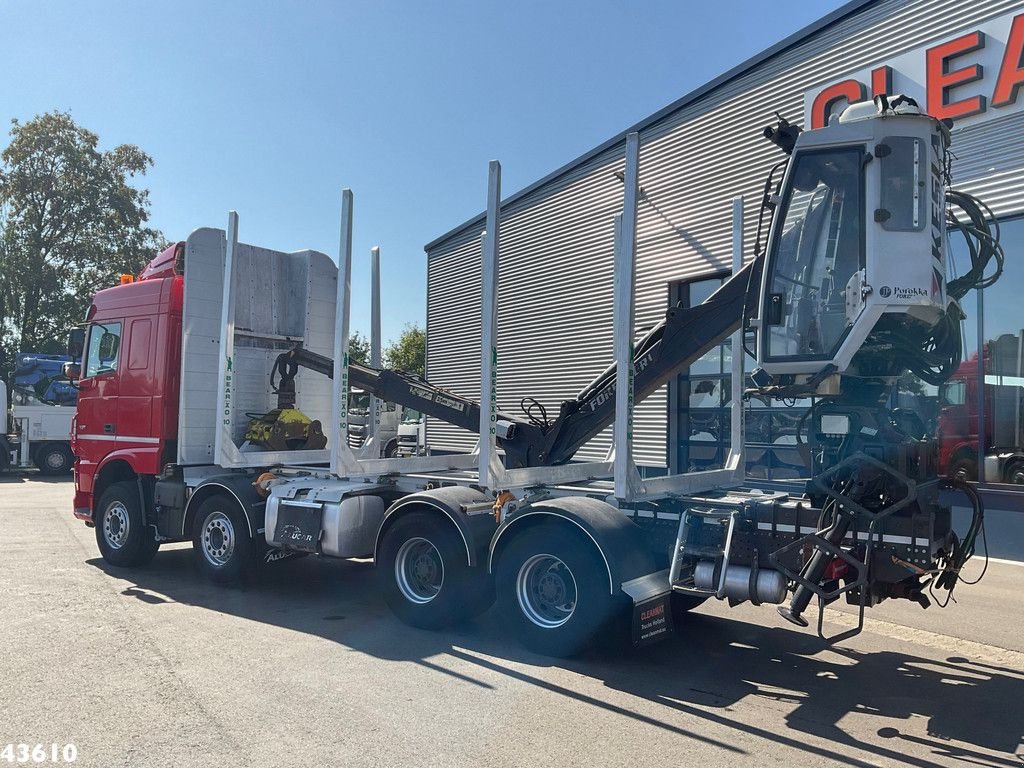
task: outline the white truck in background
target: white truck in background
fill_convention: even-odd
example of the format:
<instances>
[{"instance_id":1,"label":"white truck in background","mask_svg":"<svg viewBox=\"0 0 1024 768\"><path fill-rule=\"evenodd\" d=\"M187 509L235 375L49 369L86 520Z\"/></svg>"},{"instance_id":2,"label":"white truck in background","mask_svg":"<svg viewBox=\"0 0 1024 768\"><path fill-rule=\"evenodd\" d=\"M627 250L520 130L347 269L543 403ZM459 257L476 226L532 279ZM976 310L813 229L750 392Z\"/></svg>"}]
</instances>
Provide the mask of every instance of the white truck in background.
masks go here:
<instances>
[{"instance_id":1,"label":"white truck in background","mask_svg":"<svg viewBox=\"0 0 1024 768\"><path fill-rule=\"evenodd\" d=\"M62 396L52 400L46 399L46 393L51 393L52 387L46 387L45 368L53 369L50 373L58 371L67 358L23 353L17 356L16 368L11 378L11 385L0 380L0 396L4 405L5 419L4 429L0 433L0 469L37 467L44 475L60 475L70 473L75 461L70 446L70 435L76 408L74 397ZM42 391L31 385L41 380L44 384ZM39 369L41 375L33 377L31 369Z\"/></svg>"},{"instance_id":2,"label":"white truck in background","mask_svg":"<svg viewBox=\"0 0 1024 768\"><path fill-rule=\"evenodd\" d=\"M386 458L392 458L399 455L402 432L405 425L405 413L402 406L391 403L381 402L378 426L378 444L383 446L381 455ZM348 443L350 448L357 449L362 447L366 441L368 432L367 426L371 411L372 398L369 393L357 388L350 389L348 410L349 422Z\"/></svg>"}]
</instances>

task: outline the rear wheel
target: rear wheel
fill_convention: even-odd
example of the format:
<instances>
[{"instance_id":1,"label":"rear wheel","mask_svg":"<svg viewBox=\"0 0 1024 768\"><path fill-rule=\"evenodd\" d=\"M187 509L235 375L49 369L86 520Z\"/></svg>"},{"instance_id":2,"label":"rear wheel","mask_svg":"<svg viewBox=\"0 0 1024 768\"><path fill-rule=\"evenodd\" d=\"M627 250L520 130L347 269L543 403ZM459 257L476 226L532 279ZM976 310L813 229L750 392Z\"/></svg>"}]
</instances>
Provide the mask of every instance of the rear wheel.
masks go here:
<instances>
[{"instance_id":1,"label":"rear wheel","mask_svg":"<svg viewBox=\"0 0 1024 768\"><path fill-rule=\"evenodd\" d=\"M74 457L68 446L58 443L48 443L40 447L35 453L34 462L42 474L52 476L70 473L74 463Z\"/></svg>"},{"instance_id":2,"label":"rear wheel","mask_svg":"<svg viewBox=\"0 0 1024 768\"><path fill-rule=\"evenodd\" d=\"M558 525L543 524L520 533L501 553L497 566L497 594L500 611L514 634L530 649L543 654L562 657L576 654L593 642L614 616L616 603L609 591L608 573L595 547L581 536Z\"/></svg>"},{"instance_id":3,"label":"rear wheel","mask_svg":"<svg viewBox=\"0 0 1024 768\"><path fill-rule=\"evenodd\" d=\"M376 567L385 600L394 613L405 623L419 628L436 629L467 620L489 606L490 587L485 575L468 566L465 544L452 524L433 515L421 513L410 513L396 521L384 534Z\"/></svg>"},{"instance_id":4,"label":"rear wheel","mask_svg":"<svg viewBox=\"0 0 1024 768\"><path fill-rule=\"evenodd\" d=\"M978 476L976 460L966 457L959 457L952 462L948 474L949 477L960 481L976 481Z\"/></svg>"},{"instance_id":5,"label":"rear wheel","mask_svg":"<svg viewBox=\"0 0 1024 768\"><path fill-rule=\"evenodd\" d=\"M199 569L211 580L222 583L232 583L241 581L255 565L255 549L249 531L247 518L235 499L227 495L218 493L209 497L201 503L196 513L193 526L193 553Z\"/></svg>"},{"instance_id":6,"label":"rear wheel","mask_svg":"<svg viewBox=\"0 0 1024 768\"><path fill-rule=\"evenodd\" d=\"M1018 459L1009 463L1005 472L1005 482L1015 484L1024 484L1024 461Z\"/></svg>"},{"instance_id":7,"label":"rear wheel","mask_svg":"<svg viewBox=\"0 0 1024 768\"><path fill-rule=\"evenodd\" d=\"M152 559L159 547L153 527L147 524L141 507L137 483L128 481L111 484L101 496L95 521L95 527L97 543L104 560L112 565L120 567L131 567L144 565Z\"/></svg>"}]
</instances>

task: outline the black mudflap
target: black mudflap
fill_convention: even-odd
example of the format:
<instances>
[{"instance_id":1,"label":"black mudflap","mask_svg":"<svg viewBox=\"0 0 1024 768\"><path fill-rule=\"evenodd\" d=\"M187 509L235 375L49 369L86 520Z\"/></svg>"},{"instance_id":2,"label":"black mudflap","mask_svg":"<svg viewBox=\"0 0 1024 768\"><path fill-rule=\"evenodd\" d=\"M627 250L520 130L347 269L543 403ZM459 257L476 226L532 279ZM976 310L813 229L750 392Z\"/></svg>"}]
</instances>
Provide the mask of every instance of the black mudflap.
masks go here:
<instances>
[{"instance_id":1,"label":"black mudflap","mask_svg":"<svg viewBox=\"0 0 1024 768\"><path fill-rule=\"evenodd\" d=\"M664 639L673 634L674 628L671 612L671 601L672 593L668 578L668 571L666 570L639 577L623 584L621 590L633 600L632 637L634 645L639 646L647 645Z\"/></svg>"},{"instance_id":2,"label":"black mudflap","mask_svg":"<svg viewBox=\"0 0 1024 768\"><path fill-rule=\"evenodd\" d=\"M275 530L274 540L278 542L282 549L313 553L318 551L322 525L322 506L300 506L283 503L279 506Z\"/></svg>"},{"instance_id":3,"label":"black mudflap","mask_svg":"<svg viewBox=\"0 0 1024 768\"><path fill-rule=\"evenodd\" d=\"M650 644L666 638L673 633L673 623L671 615L671 592L634 604L633 612L632 635L634 645L639 646Z\"/></svg>"}]
</instances>

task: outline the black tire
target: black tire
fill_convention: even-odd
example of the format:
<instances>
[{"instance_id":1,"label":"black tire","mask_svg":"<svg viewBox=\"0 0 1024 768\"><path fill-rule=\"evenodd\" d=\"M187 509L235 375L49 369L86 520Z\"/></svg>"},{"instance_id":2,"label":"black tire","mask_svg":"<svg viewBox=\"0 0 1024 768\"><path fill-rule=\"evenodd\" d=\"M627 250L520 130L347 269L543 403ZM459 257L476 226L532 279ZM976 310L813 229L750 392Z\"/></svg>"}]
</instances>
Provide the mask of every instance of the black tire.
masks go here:
<instances>
[{"instance_id":1,"label":"black tire","mask_svg":"<svg viewBox=\"0 0 1024 768\"><path fill-rule=\"evenodd\" d=\"M258 550L250 536L248 521L238 503L231 495L217 493L204 500L197 508L192 525L193 555L198 568L209 579L217 583L240 584L252 571L256 565Z\"/></svg>"},{"instance_id":2,"label":"black tire","mask_svg":"<svg viewBox=\"0 0 1024 768\"><path fill-rule=\"evenodd\" d=\"M976 481L978 477L977 462L973 458L963 457L953 459L947 475L951 479L958 479L964 481Z\"/></svg>"},{"instance_id":3,"label":"black tire","mask_svg":"<svg viewBox=\"0 0 1024 768\"><path fill-rule=\"evenodd\" d=\"M46 443L37 450L34 457L34 462L42 474L49 476L63 475L71 472L74 464L74 456L68 446L60 443Z\"/></svg>"},{"instance_id":4,"label":"black tire","mask_svg":"<svg viewBox=\"0 0 1024 768\"><path fill-rule=\"evenodd\" d=\"M493 599L493 591L485 573L468 565L465 544L453 524L435 515L409 512L390 526L384 534L376 567L379 582L387 604L400 620L411 626L426 629L438 629L465 621L482 612Z\"/></svg>"},{"instance_id":5,"label":"black tire","mask_svg":"<svg viewBox=\"0 0 1024 768\"><path fill-rule=\"evenodd\" d=\"M392 439L386 444L384 452L384 458L395 458L397 455L398 447L398 443L396 439Z\"/></svg>"},{"instance_id":6,"label":"black tire","mask_svg":"<svg viewBox=\"0 0 1024 768\"><path fill-rule=\"evenodd\" d=\"M1010 462L1007 466L1004 475L1004 482L1012 484L1024 484L1024 461L1018 459Z\"/></svg>"},{"instance_id":7,"label":"black tire","mask_svg":"<svg viewBox=\"0 0 1024 768\"><path fill-rule=\"evenodd\" d=\"M545 523L526 530L515 537L502 552L496 568L496 585L499 610L514 635L529 649L549 656L564 657L575 655L600 638L609 624L619 612L621 601L610 595L608 572L600 555L591 541L561 525Z\"/></svg>"},{"instance_id":8,"label":"black tire","mask_svg":"<svg viewBox=\"0 0 1024 768\"><path fill-rule=\"evenodd\" d=\"M151 561L159 547L153 526L147 524L141 507L137 482L124 481L110 485L102 495L96 511L95 528L97 543L103 559L109 564L119 567L136 567L144 565Z\"/></svg>"},{"instance_id":9,"label":"black tire","mask_svg":"<svg viewBox=\"0 0 1024 768\"><path fill-rule=\"evenodd\" d=\"M4 436L0 434L0 472L4 471L10 468L11 462L11 447Z\"/></svg>"}]
</instances>

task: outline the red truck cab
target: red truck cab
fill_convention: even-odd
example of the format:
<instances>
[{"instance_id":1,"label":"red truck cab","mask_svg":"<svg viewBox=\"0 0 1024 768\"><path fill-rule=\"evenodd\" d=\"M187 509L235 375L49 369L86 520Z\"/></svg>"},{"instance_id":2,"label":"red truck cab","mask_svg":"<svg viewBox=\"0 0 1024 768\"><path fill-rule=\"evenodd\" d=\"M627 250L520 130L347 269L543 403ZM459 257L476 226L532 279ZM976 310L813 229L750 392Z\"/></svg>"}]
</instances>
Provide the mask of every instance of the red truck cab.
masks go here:
<instances>
[{"instance_id":1,"label":"red truck cab","mask_svg":"<svg viewBox=\"0 0 1024 768\"><path fill-rule=\"evenodd\" d=\"M98 501L110 484L158 474L165 463L173 461L177 435L183 293L182 263L184 242L167 247L135 278L125 277L120 284L96 293L86 316L85 346L80 373L78 411L72 430L72 448L76 457L74 515L92 524Z\"/></svg>"}]
</instances>

